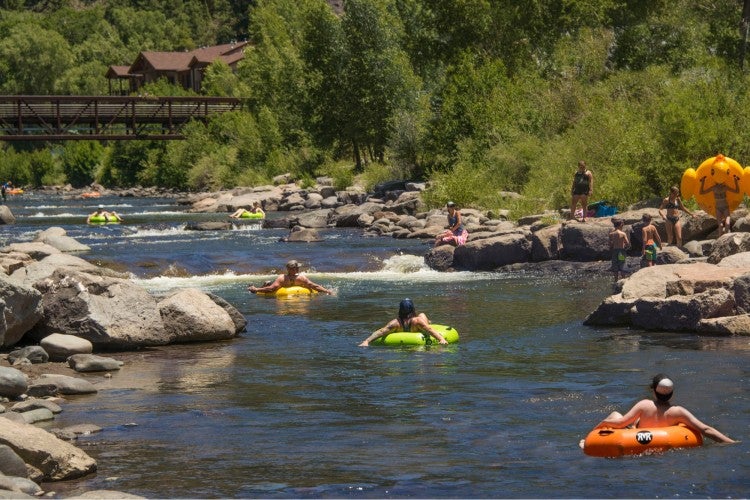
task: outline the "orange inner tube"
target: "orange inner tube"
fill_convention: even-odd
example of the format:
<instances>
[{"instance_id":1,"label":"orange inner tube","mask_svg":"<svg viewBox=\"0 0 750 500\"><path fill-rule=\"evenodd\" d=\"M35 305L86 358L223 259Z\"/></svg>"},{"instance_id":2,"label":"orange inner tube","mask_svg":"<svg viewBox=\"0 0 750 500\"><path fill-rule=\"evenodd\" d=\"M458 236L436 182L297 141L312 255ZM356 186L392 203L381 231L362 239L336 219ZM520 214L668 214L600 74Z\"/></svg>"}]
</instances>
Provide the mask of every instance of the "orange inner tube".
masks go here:
<instances>
[{"instance_id":1,"label":"orange inner tube","mask_svg":"<svg viewBox=\"0 0 750 500\"><path fill-rule=\"evenodd\" d=\"M605 428L592 430L585 439L583 451L586 455L601 457L614 457L664 451L674 448L683 447L693 447L702 445L702 438L701 434L684 425L680 424L674 426L651 428L635 428L617 429Z\"/></svg>"}]
</instances>

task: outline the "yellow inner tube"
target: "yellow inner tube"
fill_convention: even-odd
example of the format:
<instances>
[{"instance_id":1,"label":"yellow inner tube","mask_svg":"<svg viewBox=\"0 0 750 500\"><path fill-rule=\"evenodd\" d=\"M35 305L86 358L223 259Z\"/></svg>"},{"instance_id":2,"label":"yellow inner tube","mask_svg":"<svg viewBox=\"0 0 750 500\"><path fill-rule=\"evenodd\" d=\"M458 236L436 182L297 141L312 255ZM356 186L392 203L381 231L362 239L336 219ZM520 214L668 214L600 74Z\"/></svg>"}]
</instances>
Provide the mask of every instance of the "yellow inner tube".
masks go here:
<instances>
[{"instance_id":1,"label":"yellow inner tube","mask_svg":"<svg viewBox=\"0 0 750 500\"><path fill-rule=\"evenodd\" d=\"M293 286L289 287L282 287L278 289L274 292L258 292L258 295L283 297L284 296L304 295L308 295L317 294L318 292L305 287L299 286Z\"/></svg>"}]
</instances>

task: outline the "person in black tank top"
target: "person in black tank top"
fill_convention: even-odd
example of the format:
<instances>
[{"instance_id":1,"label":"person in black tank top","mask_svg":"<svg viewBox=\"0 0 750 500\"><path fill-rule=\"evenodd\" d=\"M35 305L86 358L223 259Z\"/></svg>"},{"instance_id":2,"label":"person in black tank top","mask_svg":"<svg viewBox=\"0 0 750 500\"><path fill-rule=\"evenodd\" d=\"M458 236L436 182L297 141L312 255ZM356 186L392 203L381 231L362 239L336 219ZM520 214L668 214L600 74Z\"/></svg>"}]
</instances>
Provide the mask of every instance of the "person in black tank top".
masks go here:
<instances>
[{"instance_id":1,"label":"person in black tank top","mask_svg":"<svg viewBox=\"0 0 750 500\"><path fill-rule=\"evenodd\" d=\"M588 199L593 193L593 174L587 168L585 163L582 159L578 164L578 169L574 176L573 183L571 189L571 194L572 198L569 219L574 219L576 210L580 203L583 213L582 222L586 222L586 215L588 208Z\"/></svg>"},{"instance_id":2,"label":"person in black tank top","mask_svg":"<svg viewBox=\"0 0 750 500\"><path fill-rule=\"evenodd\" d=\"M447 340L438 332L430 326L430 321L424 313L417 314L413 302L407 298L400 302L398 316L389 322L382 328L376 331L358 345L361 346L369 346L370 342L393 332L409 331L414 332L422 332L427 333L436 339L441 344L448 344Z\"/></svg>"}]
</instances>

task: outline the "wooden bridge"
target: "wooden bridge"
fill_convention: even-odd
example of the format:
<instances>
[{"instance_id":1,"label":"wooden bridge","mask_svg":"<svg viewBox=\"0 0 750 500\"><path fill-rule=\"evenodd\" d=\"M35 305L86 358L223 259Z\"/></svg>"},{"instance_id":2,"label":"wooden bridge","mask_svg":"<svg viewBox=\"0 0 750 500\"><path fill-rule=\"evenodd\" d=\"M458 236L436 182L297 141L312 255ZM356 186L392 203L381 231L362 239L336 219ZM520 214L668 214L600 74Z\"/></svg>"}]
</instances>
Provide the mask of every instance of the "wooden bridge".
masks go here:
<instances>
[{"instance_id":1,"label":"wooden bridge","mask_svg":"<svg viewBox=\"0 0 750 500\"><path fill-rule=\"evenodd\" d=\"M212 115L241 109L240 99L212 97L148 97L92 96L28 96L0 96L0 141L124 140L168 140L183 139L182 127L191 120L205 121Z\"/></svg>"}]
</instances>

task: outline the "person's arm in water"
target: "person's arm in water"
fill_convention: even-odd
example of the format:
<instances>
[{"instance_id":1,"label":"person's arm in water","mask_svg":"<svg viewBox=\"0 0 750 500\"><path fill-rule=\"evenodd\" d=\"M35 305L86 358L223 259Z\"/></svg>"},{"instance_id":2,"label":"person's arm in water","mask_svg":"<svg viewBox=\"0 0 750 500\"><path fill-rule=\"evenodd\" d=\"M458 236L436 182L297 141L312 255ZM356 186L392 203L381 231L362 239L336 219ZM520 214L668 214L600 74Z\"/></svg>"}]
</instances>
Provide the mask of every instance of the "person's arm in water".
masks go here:
<instances>
[{"instance_id":1,"label":"person's arm in water","mask_svg":"<svg viewBox=\"0 0 750 500\"><path fill-rule=\"evenodd\" d=\"M326 288L313 282L303 275L298 275L296 278L297 282L301 283L303 287L304 286L313 290L330 295L334 293Z\"/></svg>"},{"instance_id":2,"label":"person's arm in water","mask_svg":"<svg viewBox=\"0 0 750 500\"><path fill-rule=\"evenodd\" d=\"M393 319L383 327L376 331L372 333L369 337L358 345L364 347L369 346L369 343L373 341L390 333L398 329L400 325L397 319Z\"/></svg>"},{"instance_id":3,"label":"person's arm in water","mask_svg":"<svg viewBox=\"0 0 750 500\"><path fill-rule=\"evenodd\" d=\"M272 293L282 287L284 275L279 275L274 282L269 285L262 287L256 287L253 285L251 285L246 289L252 293Z\"/></svg>"},{"instance_id":4,"label":"person's arm in water","mask_svg":"<svg viewBox=\"0 0 750 500\"><path fill-rule=\"evenodd\" d=\"M722 443L736 443L737 441L733 440L716 429L704 423L698 419L688 410L682 407L672 407L672 410L676 410L677 413L676 418L679 423L682 423L689 427L701 432L705 436Z\"/></svg>"}]
</instances>

